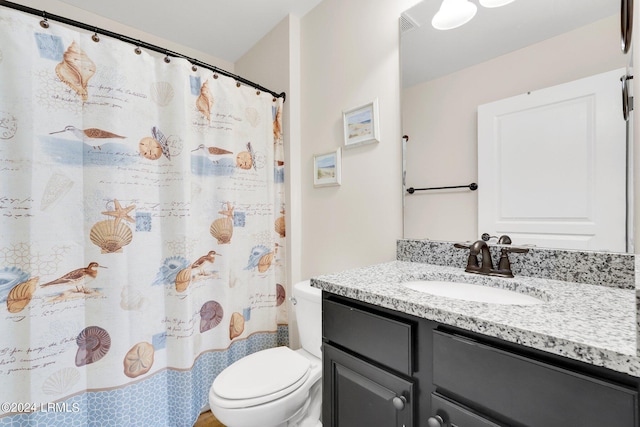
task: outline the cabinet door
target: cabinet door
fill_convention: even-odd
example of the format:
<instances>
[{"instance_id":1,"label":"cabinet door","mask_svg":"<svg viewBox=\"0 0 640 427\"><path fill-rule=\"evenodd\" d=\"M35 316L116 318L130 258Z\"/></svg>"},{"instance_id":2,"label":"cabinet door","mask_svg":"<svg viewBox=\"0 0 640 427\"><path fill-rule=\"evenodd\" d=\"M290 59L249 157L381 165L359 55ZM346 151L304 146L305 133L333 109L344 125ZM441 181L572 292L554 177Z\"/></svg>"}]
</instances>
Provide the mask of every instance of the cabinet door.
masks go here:
<instances>
[{"instance_id":1,"label":"cabinet door","mask_svg":"<svg viewBox=\"0 0 640 427\"><path fill-rule=\"evenodd\" d=\"M323 425L334 427L369 427L374 426L397 427L413 427L413 383L384 370L379 368L329 345L325 344L323 348Z\"/></svg>"}]
</instances>

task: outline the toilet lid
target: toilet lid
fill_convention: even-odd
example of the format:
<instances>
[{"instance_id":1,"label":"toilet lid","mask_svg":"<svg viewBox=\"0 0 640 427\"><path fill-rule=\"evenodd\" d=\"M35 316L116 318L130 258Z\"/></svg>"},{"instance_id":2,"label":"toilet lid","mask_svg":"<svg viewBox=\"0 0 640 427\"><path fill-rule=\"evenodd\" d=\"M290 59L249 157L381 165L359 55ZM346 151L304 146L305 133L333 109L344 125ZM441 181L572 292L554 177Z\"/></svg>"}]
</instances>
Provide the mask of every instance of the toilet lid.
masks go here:
<instances>
[{"instance_id":1,"label":"toilet lid","mask_svg":"<svg viewBox=\"0 0 640 427\"><path fill-rule=\"evenodd\" d=\"M212 389L216 395L224 399L252 399L276 393L298 382L309 373L310 361L287 347L277 347L254 353L239 360L222 371L213 382Z\"/></svg>"}]
</instances>

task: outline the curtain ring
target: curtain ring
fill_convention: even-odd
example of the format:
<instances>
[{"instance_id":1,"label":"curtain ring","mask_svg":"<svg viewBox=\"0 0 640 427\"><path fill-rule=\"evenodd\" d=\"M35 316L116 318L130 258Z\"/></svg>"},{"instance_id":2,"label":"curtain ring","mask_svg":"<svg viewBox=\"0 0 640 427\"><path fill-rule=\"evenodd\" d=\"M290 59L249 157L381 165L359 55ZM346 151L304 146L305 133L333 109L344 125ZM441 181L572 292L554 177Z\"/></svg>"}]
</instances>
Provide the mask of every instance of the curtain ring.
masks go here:
<instances>
[{"instance_id":1,"label":"curtain ring","mask_svg":"<svg viewBox=\"0 0 640 427\"><path fill-rule=\"evenodd\" d=\"M214 79L218 79L218 77L219 77L217 73L214 73L213 76Z\"/></svg>"},{"instance_id":2,"label":"curtain ring","mask_svg":"<svg viewBox=\"0 0 640 427\"><path fill-rule=\"evenodd\" d=\"M166 63L170 63L171 61L170 57L169 56L167 52L166 55L164 59L165 64Z\"/></svg>"},{"instance_id":3,"label":"curtain ring","mask_svg":"<svg viewBox=\"0 0 640 427\"><path fill-rule=\"evenodd\" d=\"M278 99L274 96L272 99L273 102L276 102L277 100Z\"/></svg>"},{"instance_id":4,"label":"curtain ring","mask_svg":"<svg viewBox=\"0 0 640 427\"><path fill-rule=\"evenodd\" d=\"M261 93L260 89L259 91L258 89L256 92L256 95L260 95Z\"/></svg>"},{"instance_id":5,"label":"curtain ring","mask_svg":"<svg viewBox=\"0 0 640 427\"><path fill-rule=\"evenodd\" d=\"M191 68L193 72L196 72L197 70L197 66L194 64L193 63Z\"/></svg>"},{"instance_id":6,"label":"curtain ring","mask_svg":"<svg viewBox=\"0 0 640 427\"><path fill-rule=\"evenodd\" d=\"M42 11L42 14L43 18L40 22L40 26L43 28L48 29L50 25L47 19L46 15L46 11Z\"/></svg>"},{"instance_id":7,"label":"curtain ring","mask_svg":"<svg viewBox=\"0 0 640 427\"><path fill-rule=\"evenodd\" d=\"M238 87L238 89L241 85L242 84L238 81L236 81L236 87Z\"/></svg>"},{"instance_id":8,"label":"curtain ring","mask_svg":"<svg viewBox=\"0 0 640 427\"><path fill-rule=\"evenodd\" d=\"M100 41L100 36L99 38L97 31L97 27L94 31L94 33L91 37L92 40L97 43Z\"/></svg>"},{"instance_id":9,"label":"curtain ring","mask_svg":"<svg viewBox=\"0 0 640 427\"><path fill-rule=\"evenodd\" d=\"M134 48L134 52L138 55L139 55L143 52L142 51L139 46L136 46L135 50Z\"/></svg>"}]
</instances>

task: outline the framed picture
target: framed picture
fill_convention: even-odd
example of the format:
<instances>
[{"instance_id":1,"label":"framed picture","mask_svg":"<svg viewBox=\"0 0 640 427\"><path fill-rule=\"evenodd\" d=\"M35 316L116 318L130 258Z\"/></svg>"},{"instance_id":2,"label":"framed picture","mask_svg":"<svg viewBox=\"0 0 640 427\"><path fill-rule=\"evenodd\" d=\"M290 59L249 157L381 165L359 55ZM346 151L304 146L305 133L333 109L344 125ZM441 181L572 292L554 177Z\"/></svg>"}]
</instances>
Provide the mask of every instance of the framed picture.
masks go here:
<instances>
[{"instance_id":1,"label":"framed picture","mask_svg":"<svg viewBox=\"0 0 640 427\"><path fill-rule=\"evenodd\" d=\"M344 140L345 148L347 148L379 141L378 108L378 101L377 98L370 102L362 106L343 111Z\"/></svg>"},{"instance_id":2,"label":"framed picture","mask_svg":"<svg viewBox=\"0 0 640 427\"><path fill-rule=\"evenodd\" d=\"M316 187L337 185L341 185L341 150L339 147L337 150L327 153L314 155L314 186Z\"/></svg>"}]
</instances>

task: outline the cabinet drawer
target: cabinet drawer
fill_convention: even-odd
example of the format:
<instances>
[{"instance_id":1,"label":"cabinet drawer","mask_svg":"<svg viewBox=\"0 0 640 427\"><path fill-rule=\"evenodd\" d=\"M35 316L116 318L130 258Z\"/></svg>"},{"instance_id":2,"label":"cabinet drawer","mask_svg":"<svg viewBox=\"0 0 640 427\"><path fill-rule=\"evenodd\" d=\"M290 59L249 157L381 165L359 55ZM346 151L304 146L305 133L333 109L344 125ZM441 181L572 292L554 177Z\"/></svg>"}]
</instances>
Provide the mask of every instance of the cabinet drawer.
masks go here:
<instances>
[{"instance_id":1,"label":"cabinet drawer","mask_svg":"<svg viewBox=\"0 0 640 427\"><path fill-rule=\"evenodd\" d=\"M452 396L479 411L508 419L510 423L525 426L564 427L568 426L597 427L612 425L619 427L637 427L637 390L617 384L557 367L464 338L435 331L433 353L434 383L440 393Z\"/></svg>"},{"instance_id":2,"label":"cabinet drawer","mask_svg":"<svg viewBox=\"0 0 640 427\"><path fill-rule=\"evenodd\" d=\"M411 324L388 318L329 300L324 299L323 304L323 336L326 340L340 345L383 365L406 375L411 375L413 371L412 360L413 349L412 328Z\"/></svg>"},{"instance_id":3,"label":"cabinet drawer","mask_svg":"<svg viewBox=\"0 0 640 427\"><path fill-rule=\"evenodd\" d=\"M452 401L434 393L431 397L432 412L435 416L439 416L444 423L442 427L501 427L501 426L457 404Z\"/></svg>"}]
</instances>

